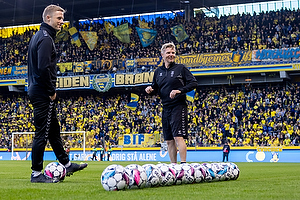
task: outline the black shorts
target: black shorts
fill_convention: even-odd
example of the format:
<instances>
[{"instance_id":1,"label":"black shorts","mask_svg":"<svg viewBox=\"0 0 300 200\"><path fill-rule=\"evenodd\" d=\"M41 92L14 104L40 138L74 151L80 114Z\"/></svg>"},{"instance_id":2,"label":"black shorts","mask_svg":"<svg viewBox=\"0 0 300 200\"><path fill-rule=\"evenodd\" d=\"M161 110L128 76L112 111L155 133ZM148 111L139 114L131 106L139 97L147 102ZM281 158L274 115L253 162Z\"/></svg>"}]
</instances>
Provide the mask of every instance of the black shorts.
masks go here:
<instances>
[{"instance_id":1,"label":"black shorts","mask_svg":"<svg viewBox=\"0 0 300 200\"><path fill-rule=\"evenodd\" d=\"M188 136L187 121L188 121L187 116L187 106L185 105L176 105L176 106L169 108L170 107L165 107L163 108L162 117L162 124L163 130L164 140L173 140L175 136L176 137L182 137L186 140Z\"/></svg>"}]
</instances>

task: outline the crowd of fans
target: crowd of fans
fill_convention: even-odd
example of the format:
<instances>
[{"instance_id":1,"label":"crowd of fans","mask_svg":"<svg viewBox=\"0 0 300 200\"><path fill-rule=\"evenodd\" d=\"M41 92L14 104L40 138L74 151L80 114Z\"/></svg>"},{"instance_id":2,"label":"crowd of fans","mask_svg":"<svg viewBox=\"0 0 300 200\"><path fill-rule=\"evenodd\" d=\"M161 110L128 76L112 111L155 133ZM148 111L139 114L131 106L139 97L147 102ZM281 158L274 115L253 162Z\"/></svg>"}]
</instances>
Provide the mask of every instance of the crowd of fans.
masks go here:
<instances>
[{"instance_id":1,"label":"crowd of fans","mask_svg":"<svg viewBox=\"0 0 300 200\"><path fill-rule=\"evenodd\" d=\"M295 47L299 47L300 31L300 11L282 10L278 11L264 12L252 16L248 14L239 14L231 16L209 17L199 14L188 22L181 16L177 16L173 19L157 18L155 22L150 22L149 26L158 31L157 38L149 47L142 47L135 28L139 23L135 19L129 26L132 31L130 35L131 40L129 44L121 43L112 33L108 34L105 29L104 25L97 22L76 25L79 30L90 30L98 32L98 41L97 46L92 52L83 41L81 48L71 43L71 37L66 41L60 41L56 44L60 63L95 60L118 59L149 57L159 57L161 44L172 41L176 44L177 54L214 53L229 52L239 50L269 49ZM198 94L193 103L189 103L189 137L187 141L188 146L219 146L226 140L230 140L231 146L260 146L299 145L300 129L300 88L296 86L292 88L275 87L255 88L237 88L233 90L224 88L218 89L204 89L198 88ZM86 95L78 97L74 96L61 98L58 105L58 116L62 132L79 131L86 131L86 147L106 145L118 145L124 134L153 134L151 146L159 146L161 130L161 109L160 100L155 96L147 96L142 93L136 110L133 111L125 107L129 100L128 94L116 94L107 97L99 93L99 95ZM0 148L11 149L12 141L12 132L34 132L34 119L32 107L26 95L22 94L18 96L0 97ZM27 49L30 38L34 35L36 30L30 30L21 35L15 35L9 38L0 38L0 66L27 65ZM180 43L176 42L170 28L179 24L183 24L190 38ZM82 134L74 134L63 135L64 141L71 145L71 148L82 147L83 139ZM31 145L33 135L16 135L14 142L14 147L23 147Z\"/></svg>"},{"instance_id":2,"label":"crowd of fans","mask_svg":"<svg viewBox=\"0 0 300 200\"><path fill-rule=\"evenodd\" d=\"M221 146L223 142L229 140L231 146L298 146L300 134L300 86L290 89L274 87L258 88L254 89L248 88L229 90L223 88L217 89L198 89L197 94L193 103L189 102L188 110L189 136L187 142L188 146ZM148 96L141 93L137 109L133 111L125 107L128 102L128 95L122 94L118 94L108 97L100 96L84 96L59 99L58 116L62 131L86 131L86 148L104 145L117 145L123 134L151 134L155 140L150 146L156 146L160 144L160 137L156 137L162 133L161 122L161 110L160 99L155 96ZM0 126L0 148L11 149L11 132L31 132L35 130L33 123L34 118L32 107L25 95L17 97L0 97L0 109L1 113ZM71 148L82 147L83 139L82 134L74 134L63 135L64 140L69 143ZM17 135L14 141L15 147L31 146L32 136Z\"/></svg>"},{"instance_id":3,"label":"crowd of fans","mask_svg":"<svg viewBox=\"0 0 300 200\"><path fill-rule=\"evenodd\" d=\"M100 24L98 21L87 23L79 23L75 25L79 31L81 30L85 31L89 30L96 31L98 36L97 46L93 51L89 50L85 42L81 39L82 46L78 47L71 43L71 37L66 41L61 41L56 44L59 57L58 63L100 60L129 59L147 57L160 57L159 51L161 44L172 41L175 43L178 50L177 55L188 54L213 53L221 53L242 50L269 49L295 47L299 47L300 30L300 10L293 11L281 9L280 11L263 12L252 16L249 14L241 14L217 17L206 17L202 12L188 22L184 20L183 16L178 15L174 19L156 18L155 22L149 22L149 27L157 30L158 34L154 42L149 47L143 47L138 36L135 27L138 27L138 19L134 19L129 25L131 31L129 44L122 43L114 36L112 31L109 35L105 29L104 24ZM36 30L31 30L22 35L15 35L6 39L0 37L0 66L27 65L27 47L30 39ZM179 24L183 24L187 33L189 38L178 44L170 28ZM122 23L126 23L125 19ZM113 24L116 26L120 24Z\"/></svg>"}]
</instances>

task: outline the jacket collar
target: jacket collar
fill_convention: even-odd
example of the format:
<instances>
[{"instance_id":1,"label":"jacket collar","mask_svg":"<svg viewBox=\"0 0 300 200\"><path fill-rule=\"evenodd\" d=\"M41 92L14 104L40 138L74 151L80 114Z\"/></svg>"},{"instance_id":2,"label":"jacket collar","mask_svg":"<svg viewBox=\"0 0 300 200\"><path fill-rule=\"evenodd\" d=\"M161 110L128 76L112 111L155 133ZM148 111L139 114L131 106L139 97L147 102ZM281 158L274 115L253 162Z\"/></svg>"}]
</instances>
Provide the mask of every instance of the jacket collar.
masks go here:
<instances>
[{"instance_id":1,"label":"jacket collar","mask_svg":"<svg viewBox=\"0 0 300 200\"><path fill-rule=\"evenodd\" d=\"M42 30L46 30L50 36L54 39L56 35L56 30L52 27L46 23L42 22L40 29Z\"/></svg>"},{"instance_id":2,"label":"jacket collar","mask_svg":"<svg viewBox=\"0 0 300 200\"><path fill-rule=\"evenodd\" d=\"M170 63L170 64L169 68L166 68L165 63L163 63L163 67L166 69L168 69L172 68L175 64L175 62L174 62Z\"/></svg>"}]
</instances>

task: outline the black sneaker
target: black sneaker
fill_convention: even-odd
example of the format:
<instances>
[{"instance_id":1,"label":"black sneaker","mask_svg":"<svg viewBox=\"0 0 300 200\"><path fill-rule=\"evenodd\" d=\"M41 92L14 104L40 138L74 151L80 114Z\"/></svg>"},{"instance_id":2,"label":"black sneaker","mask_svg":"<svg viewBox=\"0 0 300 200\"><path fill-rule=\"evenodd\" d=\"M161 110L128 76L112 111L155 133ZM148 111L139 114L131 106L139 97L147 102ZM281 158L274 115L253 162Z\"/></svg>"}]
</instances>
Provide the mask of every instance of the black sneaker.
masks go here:
<instances>
[{"instance_id":1,"label":"black sneaker","mask_svg":"<svg viewBox=\"0 0 300 200\"><path fill-rule=\"evenodd\" d=\"M56 180L55 180L51 178L44 175L45 174L41 174L35 177L32 175L31 176L31 182L34 183L56 183L60 181Z\"/></svg>"},{"instance_id":2,"label":"black sneaker","mask_svg":"<svg viewBox=\"0 0 300 200\"><path fill-rule=\"evenodd\" d=\"M79 164L75 163L71 163L71 164L70 166L66 168L66 176L70 176L74 174L73 173L81 170L87 167L88 164L87 163Z\"/></svg>"}]
</instances>

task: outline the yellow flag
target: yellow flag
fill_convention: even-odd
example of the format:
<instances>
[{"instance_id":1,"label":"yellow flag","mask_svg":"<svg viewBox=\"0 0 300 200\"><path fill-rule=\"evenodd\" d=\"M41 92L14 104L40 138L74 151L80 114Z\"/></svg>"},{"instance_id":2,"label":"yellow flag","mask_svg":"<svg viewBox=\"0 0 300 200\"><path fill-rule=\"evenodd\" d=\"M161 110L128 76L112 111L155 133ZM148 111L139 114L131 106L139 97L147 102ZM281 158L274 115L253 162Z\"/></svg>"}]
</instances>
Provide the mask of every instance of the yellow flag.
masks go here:
<instances>
[{"instance_id":1,"label":"yellow flag","mask_svg":"<svg viewBox=\"0 0 300 200\"><path fill-rule=\"evenodd\" d=\"M98 38L97 32L89 31L80 31L80 33L82 37L86 43L88 47L90 50L94 50L94 49L96 46Z\"/></svg>"},{"instance_id":2,"label":"yellow flag","mask_svg":"<svg viewBox=\"0 0 300 200\"><path fill-rule=\"evenodd\" d=\"M126 43L130 43L130 35L129 37L130 32L128 27L128 23L124 23L126 24L119 25L119 26L114 28L113 31L113 33L121 42Z\"/></svg>"},{"instance_id":3,"label":"yellow flag","mask_svg":"<svg viewBox=\"0 0 300 200\"><path fill-rule=\"evenodd\" d=\"M105 28L107 33L110 34L110 33L114 28L114 26L108 22L106 20L104 23Z\"/></svg>"},{"instance_id":4,"label":"yellow flag","mask_svg":"<svg viewBox=\"0 0 300 200\"><path fill-rule=\"evenodd\" d=\"M61 30L57 32L55 40L56 42L61 41L67 41L69 37L68 28L68 26L64 26Z\"/></svg>"},{"instance_id":5,"label":"yellow flag","mask_svg":"<svg viewBox=\"0 0 300 200\"><path fill-rule=\"evenodd\" d=\"M139 27L142 28L146 29L150 29L147 22L144 22L140 20L138 20L139 24Z\"/></svg>"},{"instance_id":6,"label":"yellow flag","mask_svg":"<svg viewBox=\"0 0 300 200\"><path fill-rule=\"evenodd\" d=\"M172 27L171 28L172 31L174 36L179 43L183 41L189 37L186 32L182 24Z\"/></svg>"}]
</instances>

